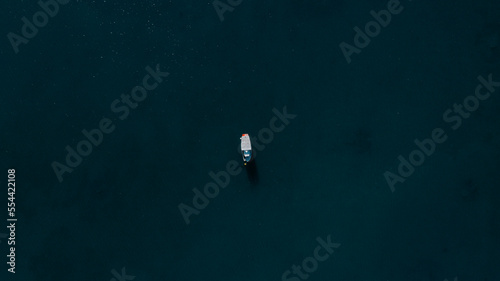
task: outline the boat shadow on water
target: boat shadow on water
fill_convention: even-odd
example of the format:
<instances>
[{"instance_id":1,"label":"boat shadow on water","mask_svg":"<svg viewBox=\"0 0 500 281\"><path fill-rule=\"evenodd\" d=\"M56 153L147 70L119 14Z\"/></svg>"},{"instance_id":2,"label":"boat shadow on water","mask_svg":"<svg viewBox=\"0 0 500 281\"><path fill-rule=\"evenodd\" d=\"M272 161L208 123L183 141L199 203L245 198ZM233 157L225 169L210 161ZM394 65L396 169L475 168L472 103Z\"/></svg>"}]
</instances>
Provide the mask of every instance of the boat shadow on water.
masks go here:
<instances>
[{"instance_id":1,"label":"boat shadow on water","mask_svg":"<svg viewBox=\"0 0 500 281\"><path fill-rule=\"evenodd\" d=\"M257 185L259 181L258 172L257 168L256 161L254 158L252 161L248 162L245 166L249 182L253 185Z\"/></svg>"}]
</instances>

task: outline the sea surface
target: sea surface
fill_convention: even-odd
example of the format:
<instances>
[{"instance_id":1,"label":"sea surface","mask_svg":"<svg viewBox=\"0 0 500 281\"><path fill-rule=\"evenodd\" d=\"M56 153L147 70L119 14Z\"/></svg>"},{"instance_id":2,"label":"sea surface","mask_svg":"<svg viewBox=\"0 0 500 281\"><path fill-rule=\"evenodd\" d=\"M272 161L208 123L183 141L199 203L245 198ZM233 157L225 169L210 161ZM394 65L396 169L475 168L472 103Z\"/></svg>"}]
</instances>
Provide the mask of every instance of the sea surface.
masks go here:
<instances>
[{"instance_id":1,"label":"sea surface","mask_svg":"<svg viewBox=\"0 0 500 281\"><path fill-rule=\"evenodd\" d=\"M8 0L0 3L0 61L1 65L0 124L0 164L3 186L0 191L0 280L43 281L163 281L167 280L290 281L439 281L500 281L500 2L492 0L465 1L381 0L252 1L248 0L184 1L90 1L64 0L20 1ZM245 167L239 149L241 134L252 136L254 160ZM15 193L8 189L8 174L15 179ZM9 204L15 202L15 210L8 210Z\"/></svg>"}]
</instances>

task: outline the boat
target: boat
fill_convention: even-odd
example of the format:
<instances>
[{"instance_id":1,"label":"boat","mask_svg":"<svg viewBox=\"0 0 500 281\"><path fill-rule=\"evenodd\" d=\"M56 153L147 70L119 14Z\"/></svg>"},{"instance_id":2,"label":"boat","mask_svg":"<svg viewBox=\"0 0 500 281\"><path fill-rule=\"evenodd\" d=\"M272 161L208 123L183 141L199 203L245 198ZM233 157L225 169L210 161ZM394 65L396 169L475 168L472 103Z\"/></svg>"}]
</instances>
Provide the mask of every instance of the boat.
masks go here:
<instances>
[{"instance_id":1,"label":"boat","mask_svg":"<svg viewBox=\"0 0 500 281\"><path fill-rule=\"evenodd\" d=\"M244 163L245 166L246 164L252 160L252 151L251 142L250 138L248 134L242 134L241 138L240 136L241 144L241 150Z\"/></svg>"}]
</instances>

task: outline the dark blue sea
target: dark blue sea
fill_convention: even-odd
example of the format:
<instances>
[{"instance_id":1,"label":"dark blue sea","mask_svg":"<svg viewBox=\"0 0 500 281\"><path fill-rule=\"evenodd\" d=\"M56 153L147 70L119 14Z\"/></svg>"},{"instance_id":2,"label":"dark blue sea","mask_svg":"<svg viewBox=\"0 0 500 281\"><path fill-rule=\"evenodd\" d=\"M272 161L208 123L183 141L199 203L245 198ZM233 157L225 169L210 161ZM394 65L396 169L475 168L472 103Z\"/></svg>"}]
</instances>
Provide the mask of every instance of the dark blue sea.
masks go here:
<instances>
[{"instance_id":1,"label":"dark blue sea","mask_svg":"<svg viewBox=\"0 0 500 281\"><path fill-rule=\"evenodd\" d=\"M164 281L168 280L205 281L500 281L500 2L492 0L464 1L383 0L369 1L326 0L252 1L248 0L164 1L7 0L0 4L0 62L1 66L0 123L0 175L0 280L43 281ZM239 145L242 134L251 136L252 160L245 166Z\"/></svg>"}]
</instances>

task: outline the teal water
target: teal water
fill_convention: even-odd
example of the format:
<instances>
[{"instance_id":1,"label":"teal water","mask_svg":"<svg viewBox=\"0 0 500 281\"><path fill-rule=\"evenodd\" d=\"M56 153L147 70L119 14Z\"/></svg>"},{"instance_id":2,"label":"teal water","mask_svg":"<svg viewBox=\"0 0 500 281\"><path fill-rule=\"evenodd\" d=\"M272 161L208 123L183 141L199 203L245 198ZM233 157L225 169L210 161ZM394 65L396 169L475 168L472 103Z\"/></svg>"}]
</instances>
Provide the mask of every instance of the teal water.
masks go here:
<instances>
[{"instance_id":1,"label":"teal water","mask_svg":"<svg viewBox=\"0 0 500 281\"><path fill-rule=\"evenodd\" d=\"M9 31L21 35L22 17L31 18L41 8L35 1L5 2L0 12L4 37L0 50L2 72L0 164L3 170L16 168L16 274L7 272L8 239L5 205L0 226L0 280L249 280L414 280L418 281L469 280L500 280L499 166L500 146L499 87L466 117L454 112L447 121L443 114L475 93L479 76L500 81L500 4L496 1L402 1L402 8L368 45L346 59L339 46L342 41L354 46L355 28L374 20L369 11L387 9L387 1L281 1L274 3L244 0L220 19L211 2L121 1L73 1L65 4L27 44L19 44L17 55L8 38ZM239 138L244 132L256 137L284 107L294 118L261 149L257 149L254 170L244 169L238 149ZM435 128L441 128L447 137L403 182L397 182L392 192L383 173L398 175L399 155L407 159L417 147L413 140L431 139ZM239 170L200 213L191 215L187 225L178 204L193 207L194 188L201 190L213 180L208 173L224 171L229 161L237 161ZM147 67L157 68L166 74L158 84L122 121L111 105L143 82ZM67 166L65 146L76 147L85 138L81 131L99 128L102 118L108 118L115 130L103 135L101 143L75 167ZM285 272L314 254L320 240L329 237L340 246L304 278L294 272L283 278ZM55 161L72 169L59 180L52 166ZM9 203L6 184L0 201ZM124 267L128 277L115 277Z\"/></svg>"}]
</instances>

